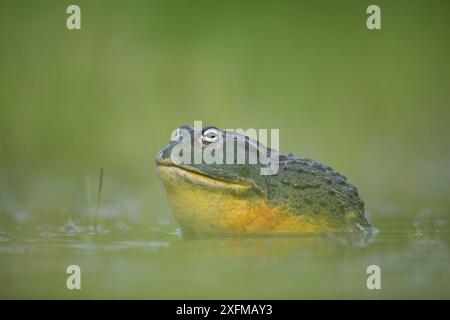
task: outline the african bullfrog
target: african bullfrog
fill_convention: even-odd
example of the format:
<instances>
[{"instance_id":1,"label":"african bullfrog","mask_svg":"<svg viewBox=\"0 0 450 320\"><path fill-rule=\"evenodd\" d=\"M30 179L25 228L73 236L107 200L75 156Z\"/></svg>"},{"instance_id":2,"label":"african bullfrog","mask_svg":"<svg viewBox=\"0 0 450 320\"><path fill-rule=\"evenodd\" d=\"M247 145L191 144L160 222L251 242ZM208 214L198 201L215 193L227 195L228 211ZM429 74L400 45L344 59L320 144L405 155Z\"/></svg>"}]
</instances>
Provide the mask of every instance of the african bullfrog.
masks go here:
<instances>
[{"instance_id":1,"label":"african bullfrog","mask_svg":"<svg viewBox=\"0 0 450 320\"><path fill-rule=\"evenodd\" d=\"M170 143L157 154L156 162L158 174L166 190L172 213L183 230L192 232L247 233L270 232L289 233L293 232L350 231L371 232L375 230L365 217L363 200L359 196L357 189L347 181L345 176L314 160L279 154L277 158L278 171L272 175L261 175L261 163L249 164L243 163L197 163L193 161L180 161L173 157L176 148L184 147L193 154L184 154L184 159L194 159L193 149L202 150L215 144L240 146L244 148L247 156L257 155L268 148L259 143L252 143L251 139L244 135L212 127L195 130L188 126L183 126L178 129L188 133L188 138L176 134ZM235 160L238 148L233 149Z\"/></svg>"}]
</instances>

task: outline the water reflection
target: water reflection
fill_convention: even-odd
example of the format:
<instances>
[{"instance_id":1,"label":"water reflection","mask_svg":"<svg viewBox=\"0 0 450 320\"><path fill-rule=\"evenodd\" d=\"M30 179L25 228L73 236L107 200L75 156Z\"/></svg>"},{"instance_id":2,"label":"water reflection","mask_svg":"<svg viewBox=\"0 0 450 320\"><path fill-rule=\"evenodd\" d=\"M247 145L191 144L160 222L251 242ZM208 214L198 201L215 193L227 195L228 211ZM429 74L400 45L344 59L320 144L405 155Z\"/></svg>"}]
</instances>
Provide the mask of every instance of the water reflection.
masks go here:
<instances>
[{"instance_id":1,"label":"water reflection","mask_svg":"<svg viewBox=\"0 0 450 320\"><path fill-rule=\"evenodd\" d=\"M400 298L428 296L435 297L448 297L450 286L448 266L450 262L450 233L448 229L436 227L434 222L426 222L433 227L424 228L424 224L414 225L414 220L402 223L411 227L384 227L379 234L334 233L283 235L220 235L183 233L173 225L161 225L146 233L113 229L106 232L95 233L91 226L66 225L53 227L49 226L36 228L31 234L18 230L0 231L0 279L3 285L0 294L5 297L30 297L53 298L70 297L60 282L64 280L66 266L75 263L81 266L90 288L81 293L84 298L120 297L125 298L357 298L375 296L365 288L366 266L374 264L379 265L383 274L383 290L376 294L380 297L393 297Z\"/></svg>"},{"instance_id":2,"label":"water reflection","mask_svg":"<svg viewBox=\"0 0 450 320\"><path fill-rule=\"evenodd\" d=\"M224 248L237 255L242 254L273 255L288 255L295 254L300 251L331 252L338 250L353 250L357 248L363 248L372 244L376 238L376 234L344 233L322 233L314 234L310 233L284 234L255 234L251 235L229 234L224 235L206 234L195 234L187 233L182 235L182 240L190 242L205 243L219 247Z\"/></svg>"}]
</instances>

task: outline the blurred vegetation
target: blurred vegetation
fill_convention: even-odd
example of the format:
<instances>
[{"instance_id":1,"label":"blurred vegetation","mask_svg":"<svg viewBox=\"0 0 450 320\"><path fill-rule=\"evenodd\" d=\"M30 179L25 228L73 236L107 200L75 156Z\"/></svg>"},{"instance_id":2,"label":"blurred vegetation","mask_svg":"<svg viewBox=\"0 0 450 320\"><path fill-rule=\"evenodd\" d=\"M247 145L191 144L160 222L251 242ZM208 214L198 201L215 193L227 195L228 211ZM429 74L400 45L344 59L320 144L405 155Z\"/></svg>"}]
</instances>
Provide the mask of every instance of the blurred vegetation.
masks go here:
<instances>
[{"instance_id":1,"label":"blurred vegetation","mask_svg":"<svg viewBox=\"0 0 450 320\"><path fill-rule=\"evenodd\" d=\"M105 167L104 215L136 227L149 228L170 218L166 202L154 170L154 156L169 140L172 130L182 124L193 124L194 120L224 128L280 128L281 150L316 159L334 167L360 188L372 220L392 219L399 216L414 216L428 210L447 216L449 202L450 118L450 5L448 1L376 1L382 7L382 30L370 32L365 26L367 1L76 1L82 12L82 31L68 31L65 26L67 1L19 1L1 0L0 5L0 215L3 228L22 222L27 226L64 223L68 216L82 224L89 223L88 197L94 199L99 168Z\"/></svg>"},{"instance_id":2,"label":"blurred vegetation","mask_svg":"<svg viewBox=\"0 0 450 320\"><path fill-rule=\"evenodd\" d=\"M82 31L66 30L66 9L73 1L0 0L0 298L369 298L448 298L449 233L450 143L450 1L395 1L274 1L76 0L81 9ZM345 174L359 188L372 222L382 231L374 238L351 235L320 235L286 238L225 239L180 239L155 172L154 156L169 140L172 130L183 124L193 124L194 120L224 128L279 128L282 151L317 159ZM82 291L65 290L66 266L76 263L83 269ZM383 290L366 290L366 266L376 263L383 268ZM366 28L366 6L377 3L382 9L382 30L372 32ZM99 235L92 235L100 167L105 171Z\"/></svg>"}]
</instances>

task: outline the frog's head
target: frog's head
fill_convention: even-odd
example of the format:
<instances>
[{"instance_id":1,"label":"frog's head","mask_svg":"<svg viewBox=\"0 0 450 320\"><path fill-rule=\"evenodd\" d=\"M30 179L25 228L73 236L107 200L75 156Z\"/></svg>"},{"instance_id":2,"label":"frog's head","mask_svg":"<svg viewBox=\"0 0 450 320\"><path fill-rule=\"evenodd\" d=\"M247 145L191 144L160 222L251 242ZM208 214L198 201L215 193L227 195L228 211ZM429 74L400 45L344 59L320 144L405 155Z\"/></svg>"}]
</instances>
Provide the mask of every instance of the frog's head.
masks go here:
<instances>
[{"instance_id":1,"label":"frog's head","mask_svg":"<svg viewBox=\"0 0 450 320\"><path fill-rule=\"evenodd\" d=\"M263 165L259 159L259 154L271 152L267 148L247 136L231 131L222 130L215 127L205 127L200 130L195 130L189 126L182 126L173 132L171 142L157 154L156 162L162 179L165 184L167 176L161 172L170 172L171 177L191 183L192 187L205 188L224 189L221 191L233 191L253 190L260 193L266 192L266 182L260 171Z\"/></svg>"},{"instance_id":2,"label":"frog's head","mask_svg":"<svg viewBox=\"0 0 450 320\"><path fill-rule=\"evenodd\" d=\"M265 165L257 158L262 152L266 154L272 152L254 140L242 134L213 127L206 127L202 129L194 129L189 126L182 126L173 132L171 142L158 153L156 159L158 173L165 187L173 213L181 225L187 229L194 229L199 225L203 225L203 230L225 228L216 224L227 223L238 223L222 218L232 213L247 212L249 207L254 202L267 197L267 186L265 177L261 173L261 169ZM224 215L214 217L210 215Z\"/></svg>"}]
</instances>

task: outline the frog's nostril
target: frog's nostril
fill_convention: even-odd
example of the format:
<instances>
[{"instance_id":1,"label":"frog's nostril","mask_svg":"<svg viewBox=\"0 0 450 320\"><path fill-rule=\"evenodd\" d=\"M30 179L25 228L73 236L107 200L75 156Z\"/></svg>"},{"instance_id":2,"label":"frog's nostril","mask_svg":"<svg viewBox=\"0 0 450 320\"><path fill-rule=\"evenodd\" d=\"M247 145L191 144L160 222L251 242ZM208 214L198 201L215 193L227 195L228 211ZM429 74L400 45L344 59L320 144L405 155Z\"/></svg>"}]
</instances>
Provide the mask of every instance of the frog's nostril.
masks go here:
<instances>
[{"instance_id":1,"label":"frog's nostril","mask_svg":"<svg viewBox=\"0 0 450 320\"><path fill-rule=\"evenodd\" d=\"M164 160L165 156L164 158L164 154L163 151L159 151L157 154L156 159L158 162Z\"/></svg>"},{"instance_id":2,"label":"frog's nostril","mask_svg":"<svg viewBox=\"0 0 450 320\"><path fill-rule=\"evenodd\" d=\"M159 164L163 165L167 165L171 163L171 160L170 151L166 149L163 150L157 153L156 158L156 162Z\"/></svg>"}]
</instances>

